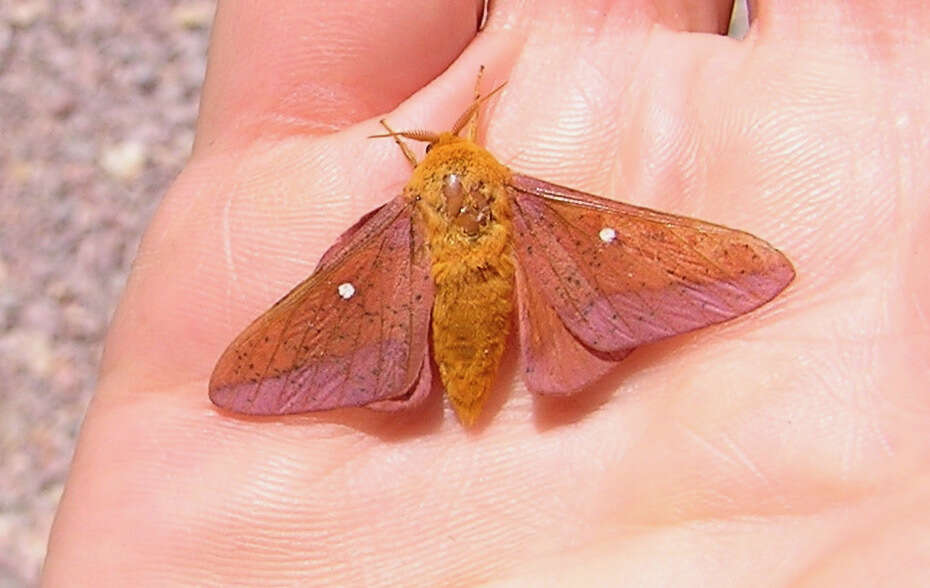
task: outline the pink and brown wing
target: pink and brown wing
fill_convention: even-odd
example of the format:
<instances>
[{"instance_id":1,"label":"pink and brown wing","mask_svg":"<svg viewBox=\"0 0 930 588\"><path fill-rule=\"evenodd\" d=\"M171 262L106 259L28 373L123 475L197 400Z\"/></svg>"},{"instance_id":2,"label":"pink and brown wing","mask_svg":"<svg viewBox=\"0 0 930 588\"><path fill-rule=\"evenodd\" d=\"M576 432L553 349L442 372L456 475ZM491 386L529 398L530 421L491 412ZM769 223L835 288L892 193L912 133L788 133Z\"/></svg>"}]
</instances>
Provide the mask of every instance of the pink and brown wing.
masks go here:
<instances>
[{"instance_id":1,"label":"pink and brown wing","mask_svg":"<svg viewBox=\"0 0 930 588\"><path fill-rule=\"evenodd\" d=\"M397 403L416 402L429 392L428 330L433 291L423 233L411 219L411 205L401 196L365 216L343 235L323 257L316 271L243 331L222 355L210 380L210 398L216 405L241 413L268 415L294 413L362 405L391 409Z\"/></svg>"},{"instance_id":2,"label":"pink and brown wing","mask_svg":"<svg viewBox=\"0 0 930 588\"><path fill-rule=\"evenodd\" d=\"M538 394L565 395L579 391L600 378L629 354L631 350L622 350L614 353L596 352L586 347L568 330L533 279L528 277L524 266L521 262L516 269L516 287L519 334L523 364L523 378L529 390Z\"/></svg>"},{"instance_id":3,"label":"pink and brown wing","mask_svg":"<svg viewBox=\"0 0 930 588\"><path fill-rule=\"evenodd\" d=\"M791 282L795 272L786 257L767 243L747 233L708 223L612 201L521 175L513 175L508 186L513 200L516 257L529 279L525 289L537 289L570 333L593 353L614 353L736 317L752 310L770 300Z\"/></svg>"}]
</instances>

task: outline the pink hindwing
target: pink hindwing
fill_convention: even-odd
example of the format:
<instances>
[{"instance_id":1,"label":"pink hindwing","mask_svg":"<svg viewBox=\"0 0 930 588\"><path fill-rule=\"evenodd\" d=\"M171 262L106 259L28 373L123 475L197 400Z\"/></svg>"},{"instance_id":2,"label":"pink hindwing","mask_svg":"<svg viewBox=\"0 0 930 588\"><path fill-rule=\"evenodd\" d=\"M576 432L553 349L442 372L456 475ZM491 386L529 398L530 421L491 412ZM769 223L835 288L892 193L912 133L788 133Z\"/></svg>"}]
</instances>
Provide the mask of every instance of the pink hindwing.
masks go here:
<instances>
[{"instance_id":1,"label":"pink hindwing","mask_svg":"<svg viewBox=\"0 0 930 588\"><path fill-rule=\"evenodd\" d=\"M613 353L598 352L586 347L568 330L533 279L527 277L525 267L517 263L516 280L517 308L524 381L530 391L540 394L563 395L574 393L600 378L630 353L630 349Z\"/></svg>"}]
</instances>

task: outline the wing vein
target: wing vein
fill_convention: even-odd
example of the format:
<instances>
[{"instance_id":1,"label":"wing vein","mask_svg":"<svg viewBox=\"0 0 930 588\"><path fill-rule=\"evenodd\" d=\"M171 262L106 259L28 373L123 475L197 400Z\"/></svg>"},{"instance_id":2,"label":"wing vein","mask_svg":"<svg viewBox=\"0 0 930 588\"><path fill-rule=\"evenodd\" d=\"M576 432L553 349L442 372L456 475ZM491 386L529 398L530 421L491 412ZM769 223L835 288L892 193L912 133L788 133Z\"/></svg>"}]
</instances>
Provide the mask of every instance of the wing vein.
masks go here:
<instances>
[{"instance_id":1,"label":"wing vein","mask_svg":"<svg viewBox=\"0 0 930 588\"><path fill-rule=\"evenodd\" d=\"M318 275L318 279L312 281L314 285L326 280L340 266L338 262L363 249L366 244L380 237L382 241L376 258L380 257L384 244L384 234L394 223L406 207L403 207L380 228L357 243L354 243L352 248L338 256L337 260ZM287 387L292 377L300 369L295 369L287 372L281 388L283 396L282 410L287 410L299 399L302 386ZM300 305L295 304L289 315L284 329L269 362L269 368L277 354L289 328L294 314ZM322 361L317 361L312 364L311 373L300 376L302 381L314 383L323 363ZM328 399L339 389L334 380L326 389L325 393L317 398L321 400ZM324 338L322 347L326 350L330 346L334 332L325 328L322 332ZM307 335L310 329L305 328L301 336L300 344L296 348L297 354L302 354ZM350 353L348 364L341 378L341 382L348 382L351 363L355 353ZM322 307L318 306L312 316L314 324L322 311ZM358 277L370 277L374 264L365 268L365 273ZM299 357L295 364L302 365L305 357ZM356 330L355 345L360 337L360 331ZM347 321L340 321L344 325ZM264 376L260 382L265 381ZM327 354L322 354L321 359ZM365 281L371 283L370 279Z\"/></svg>"},{"instance_id":2,"label":"wing vein","mask_svg":"<svg viewBox=\"0 0 930 588\"><path fill-rule=\"evenodd\" d=\"M598 292L602 292L606 291L601 281L596 275L592 276L583 270L589 266L575 256L571 250L563 247L566 252L573 260L579 272L583 273L587 279L595 284ZM624 315L623 311L617 307L613 296L602 296L607 301L615 316L620 319L630 334L629 338L633 343L634 339L632 326ZM632 288L628 288L621 291L627 295L633 295L638 301L641 306L646 309L654 316L657 314L657 308L649 305L641 293ZM574 230L584 234L584 230L567 219L562 212L554 208L549 208L555 215L566 227L569 231ZM600 256L600 250L596 250L596 254ZM586 323L593 326L586 318Z\"/></svg>"},{"instance_id":3,"label":"wing vein","mask_svg":"<svg viewBox=\"0 0 930 588\"><path fill-rule=\"evenodd\" d=\"M574 311L588 327L594 330L594 325L589 320L580 307L581 302L571 295L571 290L567 285L565 280L561 273L557 270L552 260L554 256L546 255L546 261L552 271L565 294L565 298L570 302ZM535 233L527 228L526 235L540 248L549 252L548 246L543 243L543 241L536 237ZM526 212L517 199L514 199L514 204L521 210L521 214L525 224ZM569 257L575 261L567 249L559 244L560 248L567 253ZM620 318L629 330L629 325L624 317Z\"/></svg>"}]
</instances>

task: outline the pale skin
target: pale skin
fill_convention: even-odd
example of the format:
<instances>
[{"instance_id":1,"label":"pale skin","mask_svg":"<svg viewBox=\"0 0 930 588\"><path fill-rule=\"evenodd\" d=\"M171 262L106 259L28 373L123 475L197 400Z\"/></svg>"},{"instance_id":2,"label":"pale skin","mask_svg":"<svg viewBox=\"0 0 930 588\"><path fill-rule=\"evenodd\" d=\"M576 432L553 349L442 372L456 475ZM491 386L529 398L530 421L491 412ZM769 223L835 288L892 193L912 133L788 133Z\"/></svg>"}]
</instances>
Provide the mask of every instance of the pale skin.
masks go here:
<instances>
[{"instance_id":1,"label":"pale skin","mask_svg":"<svg viewBox=\"0 0 930 588\"><path fill-rule=\"evenodd\" d=\"M47 585L407 584L581 584L612 577L634 584L926 584L930 575L930 271L930 6L925 2L759 1L749 39L739 42L714 35L727 20L727 2L495 2L487 28L473 40L476 2L357 2L348 12L329 1L224 3L218 14L194 156L167 195L146 236L109 336L97 394L88 414L52 535L44 578ZM742 319L638 350L600 384L569 400L534 400L521 385L514 338L486 411L473 431L462 430L437 390L419 411L390 414L359 410L275 419L238 418L211 407L205 386L217 356L243 326L309 273L327 246L361 214L399 193L411 168L391 139L368 140L385 114L394 129L446 130L471 100L474 75L483 63L487 86L509 82L483 113L483 142L502 162L519 171L590 192L744 229L776 245L792 259L799 277L776 301Z\"/></svg>"}]
</instances>

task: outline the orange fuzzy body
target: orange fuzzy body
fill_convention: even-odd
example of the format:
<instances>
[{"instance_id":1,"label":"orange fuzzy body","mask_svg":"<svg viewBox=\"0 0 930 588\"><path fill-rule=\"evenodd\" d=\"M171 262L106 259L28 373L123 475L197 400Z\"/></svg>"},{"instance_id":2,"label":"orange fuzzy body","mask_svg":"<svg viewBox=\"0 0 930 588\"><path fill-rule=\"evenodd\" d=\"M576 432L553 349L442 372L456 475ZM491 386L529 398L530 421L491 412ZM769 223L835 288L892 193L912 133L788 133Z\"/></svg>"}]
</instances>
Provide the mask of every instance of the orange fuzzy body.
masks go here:
<instances>
[{"instance_id":1,"label":"orange fuzzy body","mask_svg":"<svg viewBox=\"0 0 930 588\"><path fill-rule=\"evenodd\" d=\"M514 269L510 204L505 187L510 171L485 150L473 142L449 133L443 133L422 162L418 165L405 189L405 195L416 203L419 220L424 223L431 260L431 273L436 289L432 312L432 333L433 355L450 402L463 423L472 424L479 414L498 368L510 327L513 305Z\"/></svg>"}]
</instances>

